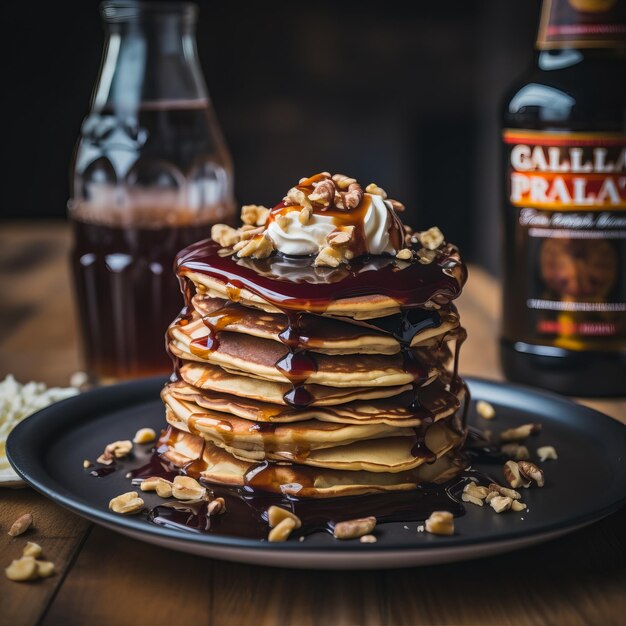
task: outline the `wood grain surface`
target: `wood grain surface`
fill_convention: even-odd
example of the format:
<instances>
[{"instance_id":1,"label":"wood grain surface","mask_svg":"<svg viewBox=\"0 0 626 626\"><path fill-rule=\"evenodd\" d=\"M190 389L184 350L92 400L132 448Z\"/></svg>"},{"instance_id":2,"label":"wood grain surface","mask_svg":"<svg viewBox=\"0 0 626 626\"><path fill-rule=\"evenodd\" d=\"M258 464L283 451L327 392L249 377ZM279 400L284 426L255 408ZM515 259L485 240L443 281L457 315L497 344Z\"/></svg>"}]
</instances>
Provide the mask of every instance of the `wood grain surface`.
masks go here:
<instances>
[{"instance_id":1,"label":"wood grain surface","mask_svg":"<svg viewBox=\"0 0 626 626\"><path fill-rule=\"evenodd\" d=\"M464 563L411 569L366 572L298 571L242 565L196 557L150 546L89 524L28 489L0 491L0 551L4 568L17 556L28 539L42 544L45 556L56 563L58 574L44 581L17 584L0 577L0 626L55 625L160 625L334 624L429 624L511 624L524 626L622 624L626 613L626 509L591 526L549 543L506 555ZM33 379L64 385L80 366L68 264L69 232L64 223L0 224L0 377L11 371L22 381ZM462 373L489 378L501 378L497 357L499 289L495 280L479 269L471 268L469 283L458 305L469 336L462 353ZM11 539L6 532L18 515L30 511L35 516L34 528L21 537ZM583 401L626 423L626 400Z\"/></svg>"}]
</instances>

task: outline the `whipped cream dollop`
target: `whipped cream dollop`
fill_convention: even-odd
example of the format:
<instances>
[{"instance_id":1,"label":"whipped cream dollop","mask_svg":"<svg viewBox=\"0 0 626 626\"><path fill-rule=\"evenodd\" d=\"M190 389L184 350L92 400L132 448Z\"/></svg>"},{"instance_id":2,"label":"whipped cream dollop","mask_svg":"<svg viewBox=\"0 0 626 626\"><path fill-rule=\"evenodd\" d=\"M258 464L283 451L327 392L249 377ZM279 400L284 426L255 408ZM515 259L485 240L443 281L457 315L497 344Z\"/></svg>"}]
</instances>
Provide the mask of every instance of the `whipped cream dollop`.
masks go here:
<instances>
[{"instance_id":1,"label":"whipped cream dollop","mask_svg":"<svg viewBox=\"0 0 626 626\"><path fill-rule=\"evenodd\" d=\"M337 219L318 210L313 211L308 221L303 223L300 219L300 207L282 214L283 219L279 222L275 220L270 221L266 231L267 236L271 239L276 250L284 254L296 256L317 254L319 250L327 244L327 239L338 227ZM398 251L391 244L390 230L395 224L391 209L380 195L364 193L364 201L369 202L367 210L362 218L362 223L353 224L355 229L359 229L362 234L362 243L365 248L362 252L373 255L388 254L394 254Z\"/></svg>"}]
</instances>

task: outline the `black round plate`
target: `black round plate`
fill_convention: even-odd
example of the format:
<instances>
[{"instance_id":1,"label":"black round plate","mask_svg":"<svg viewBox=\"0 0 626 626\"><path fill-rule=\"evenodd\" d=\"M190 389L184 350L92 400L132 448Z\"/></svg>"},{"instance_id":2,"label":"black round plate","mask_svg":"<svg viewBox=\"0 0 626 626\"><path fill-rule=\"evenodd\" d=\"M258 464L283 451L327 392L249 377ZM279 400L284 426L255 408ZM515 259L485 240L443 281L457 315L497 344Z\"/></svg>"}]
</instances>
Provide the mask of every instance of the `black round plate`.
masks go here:
<instances>
[{"instance_id":1,"label":"black round plate","mask_svg":"<svg viewBox=\"0 0 626 626\"><path fill-rule=\"evenodd\" d=\"M158 432L164 425L164 410L158 395L164 379L147 379L98 389L63 401L42 410L20 423L8 437L7 455L13 467L28 484L51 499L90 520L139 539L183 551L237 561L293 567L354 568L398 567L453 561L509 551L558 536L606 516L626 502L626 473L623 465L626 452L626 427L606 416L556 395L506 383L468 379L473 400L486 399L496 408L497 418L488 422L476 416L472 406L469 423L497 431L532 421L542 422L542 433L527 440L534 461L536 447L554 444L560 459L543 463L547 484L522 493L528 509L520 513L497 514L489 507L466 506L467 514L455 520L455 535L447 537L417 532L415 523L390 523L377 526L378 543L362 544L357 541L337 541L324 532L313 535L300 542L271 543L221 535L199 534L156 526L143 516L123 517L108 511L109 499L132 489L125 475L128 470L146 463L149 456L148 445L108 477L96 478L83 469L83 459L95 459L109 442L131 438L138 428L150 426ZM499 465L478 465L480 469L499 478ZM152 494L142 494L148 505L156 504L159 498Z\"/></svg>"}]
</instances>

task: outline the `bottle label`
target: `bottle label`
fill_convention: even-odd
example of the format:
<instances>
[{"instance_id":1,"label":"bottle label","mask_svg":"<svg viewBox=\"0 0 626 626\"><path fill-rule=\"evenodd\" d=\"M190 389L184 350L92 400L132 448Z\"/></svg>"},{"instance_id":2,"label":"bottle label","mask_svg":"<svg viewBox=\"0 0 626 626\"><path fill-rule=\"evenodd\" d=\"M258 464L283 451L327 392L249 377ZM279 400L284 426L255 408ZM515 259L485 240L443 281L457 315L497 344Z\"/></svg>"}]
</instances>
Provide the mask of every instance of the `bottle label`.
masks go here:
<instances>
[{"instance_id":1,"label":"bottle label","mask_svg":"<svg viewBox=\"0 0 626 626\"><path fill-rule=\"evenodd\" d=\"M511 260L509 278L515 282L504 287L517 293L505 314L505 326L511 326L506 317L516 318L511 336L523 337L531 343L554 345L567 349L619 349L626 346L626 133L582 133L531 131L507 129L503 134L507 164L507 228L512 228L515 249L506 252Z\"/></svg>"},{"instance_id":2,"label":"bottle label","mask_svg":"<svg viewBox=\"0 0 626 626\"><path fill-rule=\"evenodd\" d=\"M537 49L582 48L597 48L626 46L626 2L619 0L544 0L543 5L537 42Z\"/></svg>"}]
</instances>

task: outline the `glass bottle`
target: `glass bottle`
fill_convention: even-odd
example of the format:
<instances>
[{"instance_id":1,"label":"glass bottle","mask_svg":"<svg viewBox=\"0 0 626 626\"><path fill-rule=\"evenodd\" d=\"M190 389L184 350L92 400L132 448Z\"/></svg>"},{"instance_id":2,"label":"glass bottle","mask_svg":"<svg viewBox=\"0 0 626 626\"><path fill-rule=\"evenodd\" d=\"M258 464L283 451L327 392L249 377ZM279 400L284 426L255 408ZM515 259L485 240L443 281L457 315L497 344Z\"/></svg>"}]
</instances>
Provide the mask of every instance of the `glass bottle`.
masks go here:
<instances>
[{"instance_id":1,"label":"glass bottle","mask_svg":"<svg viewBox=\"0 0 626 626\"><path fill-rule=\"evenodd\" d=\"M207 93L196 50L195 35L197 7L189 3L153 3L113 1L100 5L106 36L103 58L89 113L83 123L72 166L71 198L68 204L75 242L71 257L87 371L93 382L106 382L167 372L172 368L164 349L164 332L181 307L181 296L172 268L176 251L195 241L208 237L212 223L233 221L234 215L232 163Z\"/></svg>"},{"instance_id":2,"label":"glass bottle","mask_svg":"<svg viewBox=\"0 0 626 626\"><path fill-rule=\"evenodd\" d=\"M506 101L503 114L505 234L501 360L507 378L577 396L626 395L626 0L544 0L535 63L528 75L513 88Z\"/></svg>"}]
</instances>

